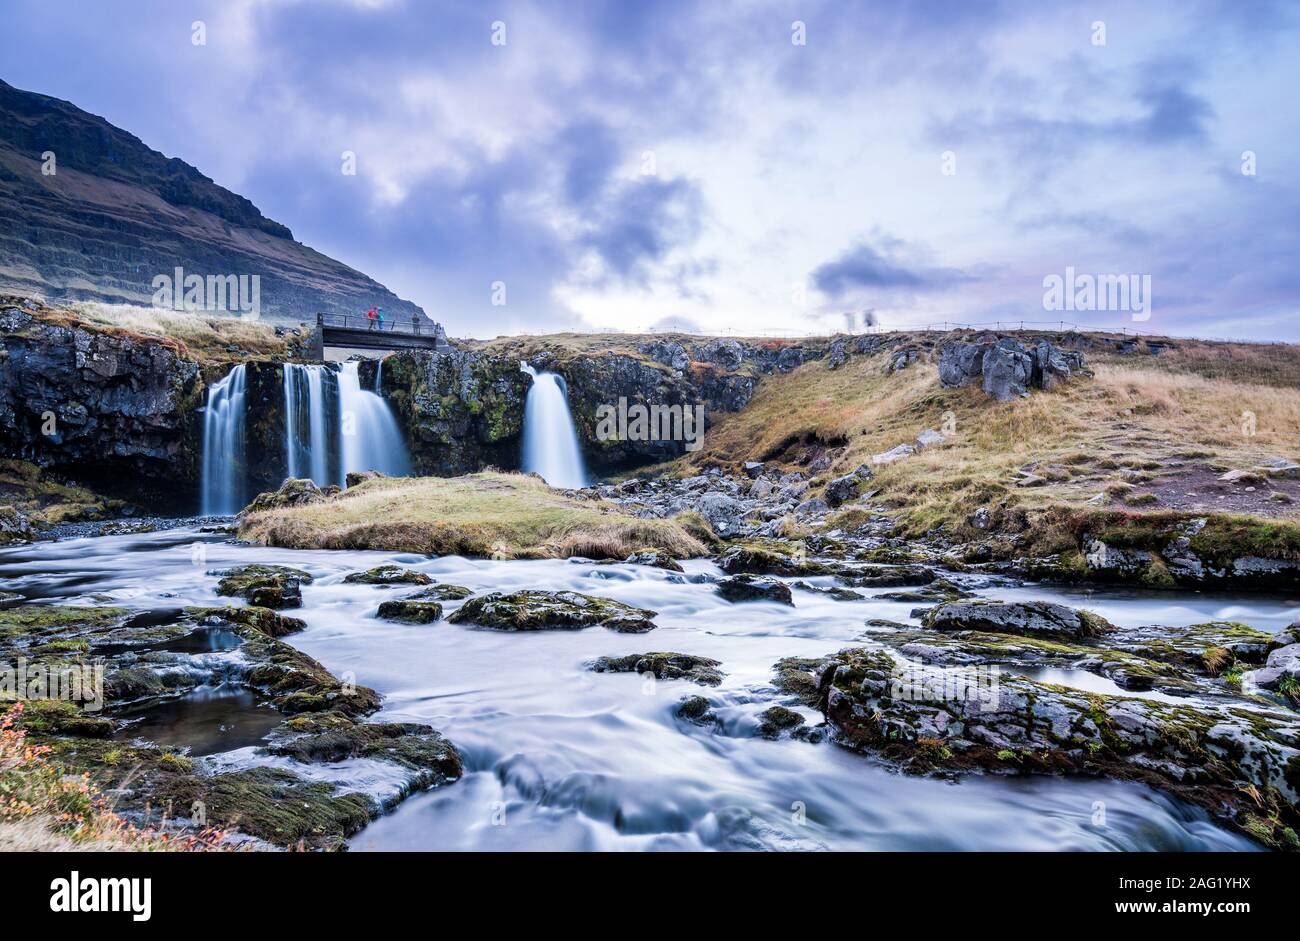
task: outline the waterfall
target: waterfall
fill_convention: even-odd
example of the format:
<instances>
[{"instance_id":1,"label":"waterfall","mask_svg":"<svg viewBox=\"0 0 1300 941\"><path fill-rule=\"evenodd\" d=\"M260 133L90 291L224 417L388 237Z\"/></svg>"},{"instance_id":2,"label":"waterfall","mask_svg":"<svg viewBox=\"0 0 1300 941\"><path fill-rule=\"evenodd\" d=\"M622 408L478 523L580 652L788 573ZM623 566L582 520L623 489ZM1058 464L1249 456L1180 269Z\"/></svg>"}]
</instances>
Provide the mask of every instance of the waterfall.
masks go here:
<instances>
[{"instance_id":1,"label":"waterfall","mask_svg":"<svg viewBox=\"0 0 1300 941\"><path fill-rule=\"evenodd\" d=\"M584 488L588 482L576 432L568 406L563 378L554 373L538 372L526 363L521 363L521 369L534 378L526 397L523 436L523 470L540 474L550 486L560 488Z\"/></svg>"},{"instance_id":2,"label":"waterfall","mask_svg":"<svg viewBox=\"0 0 1300 941\"><path fill-rule=\"evenodd\" d=\"M297 478L310 478L320 486L329 482L329 458L330 454L327 417L328 409L326 379L328 367L321 365L285 364L283 368L285 404L286 450L286 464L287 476Z\"/></svg>"},{"instance_id":3,"label":"waterfall","mask_svg":"<svg viewBox=\"0 0 1300 941\"><path fill-rule=\"evenodd\" d=\"M377 361L376 366L376 376L374 386L374 390L376 394L382 394L382 377L384 358L380 357Z\"/></svg>"},{"instance_id":4,"label":"waterfall","mask_svg":"<svg viewBox=\"0 0 1300 941\"><path fill-rule=\"evenodd\" d=\"M378 470L390 476L405 476L410 474L410 461L397 424L385 400L373 391L360 389L357 361L342 364L337 376L339 403L341 457L339 475L341 484L348 471Z\"/></svg>"},{"instance_id":5,"label":"waterfall","mask_svg":"<svg viewBox=\"0 0 1300 941\"><path fill-rule=\"evenodd\" d=\"M231 514L238 512L245 504L245 363L237 365L223 378L209 387L204 417L201 493L201 511L204 515Z\"/></svg>"}]
</instances>

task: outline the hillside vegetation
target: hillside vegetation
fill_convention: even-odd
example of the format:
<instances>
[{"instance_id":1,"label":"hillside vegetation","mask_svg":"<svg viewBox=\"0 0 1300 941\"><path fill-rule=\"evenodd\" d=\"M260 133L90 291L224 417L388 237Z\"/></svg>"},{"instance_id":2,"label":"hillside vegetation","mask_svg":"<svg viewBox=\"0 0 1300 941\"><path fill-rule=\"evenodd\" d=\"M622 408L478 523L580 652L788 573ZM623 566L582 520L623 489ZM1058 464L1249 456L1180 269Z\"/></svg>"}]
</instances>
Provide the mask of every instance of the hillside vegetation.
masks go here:
<instances>
[{"instance_id":1,"label":"hillside vegetation","mask_svg":"<svg viewBox=\"0 0 1300 941\"><path fill-rule=\"evenodd\" d=\"M737 470L746 461L778 461L793 468L824 452L835 460L819 477L825 483L929 428L948 432L945 443L874 471L875 504L895 513L907 529L918 535L941 524L960 529L974 510L996 504L1029 509L1058 505L1139 512L1169 510L1240 512L1284 518L1296 517L1295 481L1248 478L1231 487L1217 478L1230 470L1250 471L1269 459L1295 458L1300 447L1300 355L1294 347L1182 342L1159 356L1105 354L1088 358L1096 377L1077 379L1060 389L1005 403L992 400L975 387L943 388L934 363L924 359L896 372L888 372L888 353L855 357L833 371L822 360L764 380L744 412L717 416L701 450L681 459L673 471L689 475L717 463ZM1039 479L1032 487L1016 485L1026 467Z\"/></svg>"}]
</instances>

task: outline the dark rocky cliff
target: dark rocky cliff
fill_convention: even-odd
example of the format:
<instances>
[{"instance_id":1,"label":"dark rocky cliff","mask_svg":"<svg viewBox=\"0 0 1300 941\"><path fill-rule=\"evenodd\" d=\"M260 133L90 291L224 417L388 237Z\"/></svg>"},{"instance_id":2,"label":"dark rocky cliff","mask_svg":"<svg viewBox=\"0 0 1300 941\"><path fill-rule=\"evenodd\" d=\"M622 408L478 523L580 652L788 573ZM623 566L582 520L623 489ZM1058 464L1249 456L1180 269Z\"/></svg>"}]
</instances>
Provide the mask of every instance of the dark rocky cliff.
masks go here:
<instances>
[{"instance_id":1,"label":"dark rocky cliff","mask_svg":"<svg viewBox=\"0 0 1300 941\"><path fill-rule=\"evenodd\" d=\"M308 321L316 311L356 314L374 303L404 321L424 312L361 273L298 242L287 227L265 217L248 199L222 188L187 163L155 152L134 136L66 102L17 89L0 80L0 289L58 299L150 304L155 275L172 275L176 266L202 276L260 276L262 316L279 320ZM42 174L42 154L55 154L56 173Z\"/></svg>"},{"instance_id":2,"label":"dark rocky cliff","mask_svg":"<svg viewBox=\"0 0 1300 941\"><path fill-rule=\"evenodd\" d=\"M6 456L62 473L105 493L135 498L159 507L182 508L181 503L192 502L198 474L199 429L197 415L205 387L199 365L165 341L135 337L128 334L45 323L19 307L0 309L0 446Z\"/></svg>"}]
</instances>

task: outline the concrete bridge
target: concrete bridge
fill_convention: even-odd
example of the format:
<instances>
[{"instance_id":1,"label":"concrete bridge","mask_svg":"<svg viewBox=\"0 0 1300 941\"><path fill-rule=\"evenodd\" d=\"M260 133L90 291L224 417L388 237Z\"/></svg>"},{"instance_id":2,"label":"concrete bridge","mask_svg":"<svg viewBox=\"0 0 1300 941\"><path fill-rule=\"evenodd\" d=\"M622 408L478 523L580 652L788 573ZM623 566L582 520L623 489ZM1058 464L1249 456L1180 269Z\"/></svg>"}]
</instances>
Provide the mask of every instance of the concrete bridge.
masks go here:
<instances>
[{"instance_id":1,"label":"concrete bridge","mask_svg":"<svg viewBox=\"0 0 1300 941\"><path fill-rule=\"evenodd\" d=\"M384 319L382 323L370 320L364 315L338 314L318 312L312 343L322 360L325 347L385 351L408 349L437 350L450 348L441 326L420 314L413 315L408 319Z\"/></svg>"}]
</instances>

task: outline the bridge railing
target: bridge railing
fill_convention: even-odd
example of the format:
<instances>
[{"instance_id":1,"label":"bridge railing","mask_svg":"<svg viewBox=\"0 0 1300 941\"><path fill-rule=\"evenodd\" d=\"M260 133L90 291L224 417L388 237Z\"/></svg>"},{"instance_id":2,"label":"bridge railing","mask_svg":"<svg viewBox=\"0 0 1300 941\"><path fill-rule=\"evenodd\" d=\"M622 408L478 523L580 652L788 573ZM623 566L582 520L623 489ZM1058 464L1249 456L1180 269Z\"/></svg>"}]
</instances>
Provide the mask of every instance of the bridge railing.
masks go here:
<instances>
[{"instance_id":1,"label":"bridge railing","mask_svg":"<svg viewBox=\"0 0 1300 941\"><path fill-rule=\"evenodd\" d=\"M434 335L434 323L419 314L413 314L409 319L384 317L382 321L369 319L365 314L344 314L317 312L316 321L318 326L419 336Z\"/></svg>"}]
</instances>

